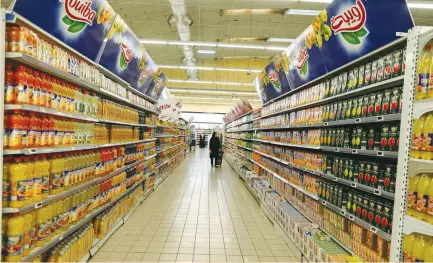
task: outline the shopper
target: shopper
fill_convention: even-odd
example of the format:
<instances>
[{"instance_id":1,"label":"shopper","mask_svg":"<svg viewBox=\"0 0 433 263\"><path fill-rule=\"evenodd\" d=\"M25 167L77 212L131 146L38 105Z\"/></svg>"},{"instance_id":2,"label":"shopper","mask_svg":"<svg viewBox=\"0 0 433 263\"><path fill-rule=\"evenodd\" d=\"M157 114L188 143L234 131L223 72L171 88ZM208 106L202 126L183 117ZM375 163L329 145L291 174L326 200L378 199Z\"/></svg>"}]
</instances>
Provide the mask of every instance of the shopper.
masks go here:
<instances>
[{"instance_id":1,"label":"shopper","mask_svg":"<svg viewBox=\"0 0 433 263\"><path fill-rule=\"evenodd\" d=\"M220 141L218 137L216 137L216 132L213 132L212 135L211 140L210 138L209 148L211 163L212 166L214 166L214 159L217 158L221 145L220 146Z\"/></svg>"}]
</instances>

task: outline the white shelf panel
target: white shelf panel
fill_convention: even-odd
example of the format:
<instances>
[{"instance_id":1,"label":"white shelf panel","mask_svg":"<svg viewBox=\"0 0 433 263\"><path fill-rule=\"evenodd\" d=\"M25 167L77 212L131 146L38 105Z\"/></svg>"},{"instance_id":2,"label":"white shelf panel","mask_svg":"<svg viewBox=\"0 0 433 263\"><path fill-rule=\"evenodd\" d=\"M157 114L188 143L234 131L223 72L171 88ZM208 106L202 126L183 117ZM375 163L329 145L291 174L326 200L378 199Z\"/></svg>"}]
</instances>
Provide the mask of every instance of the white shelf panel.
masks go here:
<instances>
[{"instance_id":1,"label":"white shelf panel","mask_svg":"<svg viewBox=\"0 0 433 263\"><path fill-rule=\"evenodd\" d=\"M427 160L411 158L409 160L409 176L414 176L418 174L425 173L432 173L433 171L433 160Z\"/></svg>"},{"instance_id":2,"label":"white shelf panel","mask_svg":"<svg viewBox=\"0 0 433 263\"><path fill-rule=\"evenodd\" d=\"M426 222L418 219L414 217L407 215L404 218L403 234L419 233L421 233L429 236L433 236L433 225Z\"/></svg>"}]
</instances>

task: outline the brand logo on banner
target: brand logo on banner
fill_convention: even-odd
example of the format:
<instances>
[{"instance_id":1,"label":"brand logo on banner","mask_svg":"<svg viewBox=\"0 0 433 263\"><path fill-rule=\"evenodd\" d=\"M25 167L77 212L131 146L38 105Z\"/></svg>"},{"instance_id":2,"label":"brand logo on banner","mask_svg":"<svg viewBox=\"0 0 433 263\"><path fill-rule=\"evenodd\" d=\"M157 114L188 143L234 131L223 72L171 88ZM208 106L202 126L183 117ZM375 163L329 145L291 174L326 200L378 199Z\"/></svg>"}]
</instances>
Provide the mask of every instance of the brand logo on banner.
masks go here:
<instances>
[{"instance_id":1,"label":"brand logo on banner","mask_svg":"<svg viewBox=\"0 0 433 263\"><path fill-rule=\"evenodd\" d=\"M305 75L304 76L308 73L308 60L309 56L308 51L306 47L305 47L300 50L295 59L296 63L295 65L298 70L300 71L301 75Z\"/></svg>"},{"instance_id":2,"label":"brand logo on banner","mask_svg":"<svg viewBox=\"0 0 433 263\"><path fill-rule=\"evenodd\" d=\"M121 51L120 55L120 59L119 61L121 68L126 68L130 62L131 62L134 57L134 54L132 48L130 47L126 38L124 38L120 46Z\"/></svg>"},{"instance_id":3,"label":"brand logo on banner","mask_svg":"<svg viewBox=\"0 0 433 263\"><path fill-rule=\"evenodd\" d=\"M331 23L331 27L335 34L341 33L343 37L348 43L353 45L357 45L361 44L361 39L367 36L369 32L365 26L367 15L365 7L361 0L357 0L355 5L353 5L348 9L341 14L332 17L330 21Z\"/></svg>"},{"instance_id":4,"label":"brand logo on banner","mask_svg":"<svg viewBox=\"0 0 433 263\"><path fill-rule=\"evenodd\" d=\"M93 22L96 16L96 12L91 8L92 2L91 0L58 0L64 3L64 7L66 14L61 20L64 23L69 26L68 31L72 33L77 33L82 31L87 25L92 26Z\"/></svg>"}]
</instances>

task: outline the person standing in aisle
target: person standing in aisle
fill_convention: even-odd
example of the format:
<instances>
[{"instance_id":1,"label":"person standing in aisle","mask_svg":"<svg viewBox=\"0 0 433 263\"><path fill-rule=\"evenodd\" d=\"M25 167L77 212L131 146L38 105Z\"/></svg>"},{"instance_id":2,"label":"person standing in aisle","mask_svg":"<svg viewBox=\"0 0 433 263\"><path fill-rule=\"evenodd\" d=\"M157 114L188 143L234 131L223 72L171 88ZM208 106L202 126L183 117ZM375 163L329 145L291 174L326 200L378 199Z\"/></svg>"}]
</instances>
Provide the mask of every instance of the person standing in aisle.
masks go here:
<instances>
[{"instance_id":1,"label":"person standing in aisle","mask_svg":"<svg viewBox=\"0 0 433 263\"><path fill-rule=\"evenodd\" d=\"M220 146L220 141L218 137L216 137L216 132L213 132L212 135L211 140L210 138L209 148L211 163L212 166L214 166L214 159L217 158L219 150L220 150L221 144Z\"/></svg>"}]
</instances>

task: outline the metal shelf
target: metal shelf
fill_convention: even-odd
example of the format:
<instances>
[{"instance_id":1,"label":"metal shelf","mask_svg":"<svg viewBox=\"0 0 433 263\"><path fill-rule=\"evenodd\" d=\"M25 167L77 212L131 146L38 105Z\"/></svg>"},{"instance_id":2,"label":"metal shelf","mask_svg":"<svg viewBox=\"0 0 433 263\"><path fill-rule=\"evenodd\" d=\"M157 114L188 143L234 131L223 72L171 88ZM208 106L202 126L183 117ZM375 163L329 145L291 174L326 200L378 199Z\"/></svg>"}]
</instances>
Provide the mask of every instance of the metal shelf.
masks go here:
<instances>
[{"instance_id":1,"label":"metal shelf","mask_svg":"<svg viewBox=\"0 0 433 263\"><path fill-rule=\"evenodd\" d=\"M232 120L225 124L228 125L230 123L231 123L237 120L238 119L242 118L243 117L252 113L253 113L253 110L250 111L245 113L237 117L234 117L236 118Z\"/></svg>"},{"instance_id":2,"label":"metal shelf","mask_svg":"<svg viewBox=\"0 0 433 263\"><path fill-rule=\"evenodd\" d=\"M381 151L371 150L353 149L347 148L335 147L321 146L320 148L324 151L331 152L346 153L358 155L363 155L381 157L396 158L398 157L398 153L396 150L395 152L391 151Z\"/></svg>"},{"instance_id":3,"label":"metal shelf","mask_svg":"<svg viewBox=\"0 0 433 263\"><path fill-rule=\"evenodd\" d=\"M244 124L251 123L253 122L252 118L251 120L247 120L246 122L238 123L240 124L233 125L229 127L226 128L229 129L235 127L240 126Z\"/></svg>"},{"instance_id":4,"label":"metal shelf","mask_svg":"<svg viewBox=\"0 0 433 263\"><path fill-rule=\"evenodd\" d=\"M237 151L233 148L226 146L224 146L232 150L239 155L240 155L250 161L252 161L250 158Z\"/></svg>"},{"instance_id":5,"label":"metal shelf","mask_svg":"<svg viewBox=\"0 0 433 263\"><path fill-rule=\"evenodd\" d=\"M53 238L48 242L42 246L34 249L32 251L27 257L23 257L20 262L30 262L43 253L61 241L65 238L72 234L84 225L89 222L95 217L105 210L110 207L122 198L134 190L135 188L146 180L146 175L143 179L136 183L122 194L114 199L112 201L89 214L82 220L69 228L67 231L58 235Z\"/></svg>"},{"instance_id":6,"label":"metal shelf","mask_svg":"<svg viewBox=\"0 0 433 263\"><path fill-rule=\"evenodd\" d=\"M42 107L30 105L9 104L5 104L4 107L5 110L23 110L41 113L49 114L57 116L65 117L70 118L92 122L96 122L100 121L97 118L89 117L83 115L72 113L65 112L53 109Z\"/></svg>"},{"instance_id":7,"label":"metal shelf","mask_svg":"<svg viewBox=\"0 0 433 263\"><path fill-rule=\"evenodd\" d=\"M242 138L238 138L226 136L226 138L238 140L251 141L253 141L253 139Z\"/></svg>"},{"instance_id":8,"label":"metal shelf","mask_svg":"<svg viewBox=\"0 0 433 263\"><path fill-rule=\"evenodd\" d=\"M166 164L173 159L178 155L186 150L188 147L185 148L181 150L168 160L163 162L163 163L160 164L155 167L157 169Z\"/></svg>"},{"instance_id":9,"label":"metal shelf","mask_svg":"<svg viewBox=\"0 0 433 263\"><path fill-rule=\"evenodd\" d=\"M418 174L425 173L431 173L433 170L433 160L427 160L411 158L409 160L409 177L414 176Z\"/></svg>"},{"instance_id":10,"label":"metal shelf","mask_svg":"<svg viewBox=\"0 0 433 263\"><path fill-rule=\"evenodd\" d=\"M278 130L283 129L281 130L288 129L293 129L306 128L310 128L321 127L324 125L321 123L317 123L313 124L305 124L291 125L279 126L273 127L269 127L257 128L257 130Z\"/></svg>"},{"instance_id":11,"label":"metal shelf","mask_svg":"<svg viewBox=\"0 0 433 263\"><path fill-rule=\"evenodd\" d=\"M166 138L177 137L181 137L178 135L157 135L156 138Z\"/></svg>"},{"instance_id":12,"label":"metal shelf","mask_svg":"<svg viewBox=\"0 0 433 263\"><path fill-rule=\"evenodd\" d=\"M407 215L404 217L403 232L404 234L419 233L429 236L433 236L433 225L426 222L418 219L414 217Z\"/></svg>"},{"instance_id":13,"label":"metal shelf","mask_svg":"<svg viewBox=\"0 0 433 263\"><path fill-rule=\"evenodd\" d=\"M401 120L401 112L396 114L383 115L379 116L367 117L360 118L350 119L335 121L324 122L323 125L327 127L332 126L338 126L354 124L375 123L385 122L392 121L396 121Z\"/></svg>"},{"instance_id":14,"label":"metal shelf","mask_svg":"<svg viewBox=\"0 0 433 263\"><path fill-rule=\"evenodd\" d=\"M322 148L320 146L312 145L300 144L296 144L286 143L278 142L263 140L254 139L254 141L261 142L269 144L285 146L292 147L308 149L314 149L318 150Z\"/></svg>"},{"instance_id":15,"label":"metal shelf","mask_svg":"<svg viewBox=\"0 0 433 263\"><path fill-rule=\"evenodd\" d=\"M163 149L161 149L158 151L156 152L159 153L160 153L170 149L178 147L182 145L184 143L182 143L169 147L167 147Z\"/></svg>"},{"instance_id":16,"label":"metal shelf","mask_svg":"<svg viewBox=\"0 0 433 263\"><path fill-rule=\"evenodd\" d=\"M123 122L109 120L107 119L98 119L99 122L104 123L113 124L129 126L140 127L156 128L156 126L155 125L139 124L135 124Z\"/></svg>"},{"instance_id":17,"label":"metal shelf","mask_svg":"<svg viewBox=\"0 0 433 263\"><path fill-rule=\"evenodd\" d=\"M257 129L255 128L251 128L247 129L243 129L234 131L226 131L226 133L232 133L243 132L254 131Z\"/></svg>"},{"instance_id":18,"label":"metal shelf","mask_svg":"<svg viewBox=\"0 0 433 263\"><path fill-rule=\"evenodd\" d=\"M114 176L131 168L141 164L150 159L155 157L157 155L152 155L141 160L125 166L116 170L105 176L99 178L95 178L95 179L91 181L75 187L71 189L55 195L51 195L47 198L39 202L29 204L20 208L14 208L6 207L2 208L2 214L8 214L12 213L15 214L24 214L50 204L57 201L65 198L90 187L94 185L98 184Z\"/></svg>"},{"instance_id":19,"label":"metal shelf","mask_svg":"<svg viewBox=\"0 0 433 263\"><path fill-rule=\"evenodd\" d=\"M320 199L319 202L323 205L344 217L347 218L353 222L370 231L376 234L384 239L388 241L391 241L391 234L389 234L368 223L363 220L360 219L349 213L344 209L342 209L324 200Z\"/></svg>"},{"instance_id":20,"label":"metal shelf","mask_svg":"<svg viewBox=\"0 0 433 263\"><path fill-rule=\"evenodd\" d=\"M376 83L357 89L353 90L330 97L322 99L318 101L308 103L287 109L272 113L261 117L265 118L287 113L307 108L312 107L323 105L333 101L346 99L352 97L363 95L369 93L373 91L375 92L389 88L399 84L403 84L404 76L398 76L398 77L390 79Z\"/></svg>"}]
</instances>

